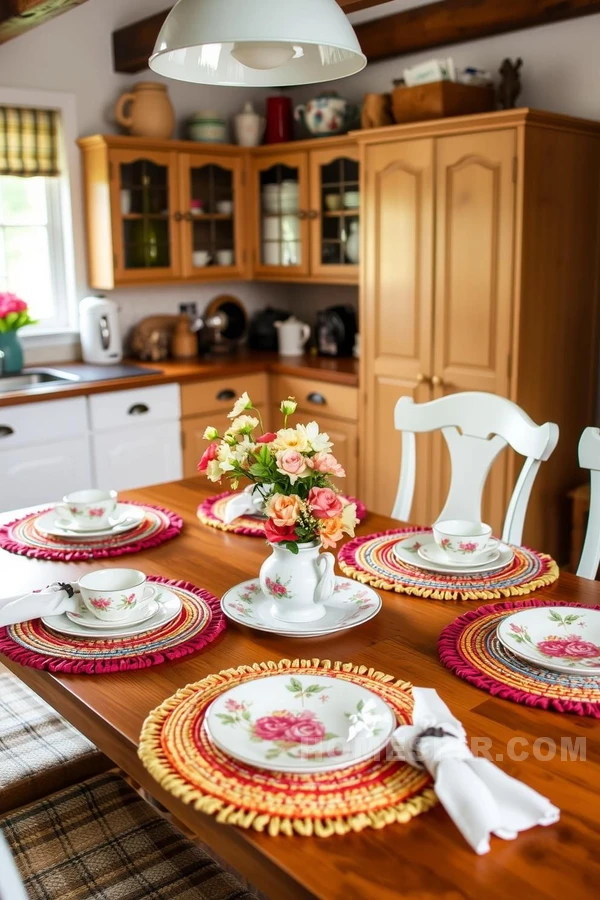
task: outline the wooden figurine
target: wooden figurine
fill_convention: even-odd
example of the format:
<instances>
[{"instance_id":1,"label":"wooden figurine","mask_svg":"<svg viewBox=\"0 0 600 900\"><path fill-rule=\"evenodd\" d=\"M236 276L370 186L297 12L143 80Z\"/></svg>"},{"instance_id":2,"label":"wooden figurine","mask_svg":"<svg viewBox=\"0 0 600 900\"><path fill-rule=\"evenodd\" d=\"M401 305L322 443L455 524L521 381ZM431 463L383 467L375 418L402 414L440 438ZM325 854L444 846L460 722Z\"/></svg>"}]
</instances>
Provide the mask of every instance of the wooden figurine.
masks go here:
<instances>
[{"instance_id":1,"label":"wooden figurine","mask_svg":"<svg viewBox=\"0 0 600 900\"><path fill-rule=\"evenodd\" d=\"M514 64L509 58L505 58L502 63L499 72L502 77L497 89L497 98L499 106L503 109L511 109L515 107L517 99L521 91L520 70L523 64L522 58L518 58Z\"/></svg>"},{"instance_id":2,"label":"wooden figurine","mask_svg":"<svg viewBox=\"0 0 600 900\"><path fill-rule=\"evenodd\" d=\"M361 113L361 128L366 129L390 125L394 123L391 107L391 96L389 93L379 94L371 93L365 95Z\"/></svg>"}]
</instances>

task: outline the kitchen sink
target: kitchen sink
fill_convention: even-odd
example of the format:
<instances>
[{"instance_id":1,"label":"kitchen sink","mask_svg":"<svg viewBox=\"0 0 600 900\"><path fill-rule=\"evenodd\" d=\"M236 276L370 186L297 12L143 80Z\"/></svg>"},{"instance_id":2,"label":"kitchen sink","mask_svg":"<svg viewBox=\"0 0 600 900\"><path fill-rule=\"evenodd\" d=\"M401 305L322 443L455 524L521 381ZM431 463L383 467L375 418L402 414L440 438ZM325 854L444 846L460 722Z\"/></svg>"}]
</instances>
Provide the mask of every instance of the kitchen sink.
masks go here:
<instances>
[{"instance_id":1,"label":"kitchen sink","mask_svg":"<svg viewBox=\"0 0 600 900\"><path fill-rule=\"evenodd\" d=\"M75 374L56 369L44 368L30 368L22 370L20 374L0 376L0 394L15 391L38 391L50 386L63 384L80 382L80 378Z\"/></svg>"}]
</instances>

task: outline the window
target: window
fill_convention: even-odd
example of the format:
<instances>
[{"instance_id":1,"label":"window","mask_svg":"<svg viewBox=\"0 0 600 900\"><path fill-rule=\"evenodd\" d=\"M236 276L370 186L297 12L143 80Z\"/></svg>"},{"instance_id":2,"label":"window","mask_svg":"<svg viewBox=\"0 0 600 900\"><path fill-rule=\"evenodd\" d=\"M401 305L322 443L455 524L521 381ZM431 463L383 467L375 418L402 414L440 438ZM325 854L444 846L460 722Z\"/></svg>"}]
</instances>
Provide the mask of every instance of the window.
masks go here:
<instances>
[{"instance_id":1,"label":"window","mask_svg":"<svg viewBox=\"0 0 600 900\"><path fill-rule=\"evenodd\" d=\"M46 330L65 328L69 323L68 296L65 274L65 253L61 209L61 178L39 176L27 178L10 175L0 175L0 289L13 292L28 303L33 317L39 321L39 328Z\"/></svg>"}]
</instances>

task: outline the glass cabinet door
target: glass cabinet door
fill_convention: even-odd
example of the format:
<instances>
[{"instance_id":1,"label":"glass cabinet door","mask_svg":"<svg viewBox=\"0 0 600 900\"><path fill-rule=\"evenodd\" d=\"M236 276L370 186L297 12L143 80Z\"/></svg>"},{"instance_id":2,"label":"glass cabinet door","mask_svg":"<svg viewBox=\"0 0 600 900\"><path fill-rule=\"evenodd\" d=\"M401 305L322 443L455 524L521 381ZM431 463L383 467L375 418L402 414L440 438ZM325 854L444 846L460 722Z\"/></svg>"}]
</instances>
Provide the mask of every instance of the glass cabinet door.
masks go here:
<instances>
[{"instance_id":1,"label":"glass cabinet door","mask_svg":"<svg viewBox=\"0 0 600 900\"><path fill-rule=\"evenodd\" d=\"M112 196L112 216L115 280L122 282L174 277L178 275L180 270L179 260L178 233L174 220L176 193L176 154L159 152L113 151L110 156Z\"/></svg>"},{"instance_id":2,"label":"glass cabinet door","mask_svg":"<svg viewBox=\"0 0 600 900\"><path fill-rule=\"evenodd\" d=\"M308 248L308 220L307 157L305 153L291 153L278 156L256 157L253 162L254 168L255 206L258 217L256 233L258 237L255 249L254 270L258 273L285 276L307 274L309 269Z\"/></svg>"},{"instance_id":3,"label":"glass cabinet door","mask_svg":"<svg viewBox=\"0 0 600 900\"><path fill-rule=\"evenodd\" d=\"M360 205L360 190L358 152L354 146L349 146L310 151L311 202L309 214L311 226L311 274L338 281L356 281L358 277L358 267L360 251L359 223Z\"/></svg>"},{"instance_id":4,"label":"glass cabinet door","mask_svg":"<svg viewBox=\"0 0 600 900\"><path fill-rule=\"evenodd\" d=\"M241 274L245 263L245 251L242 245L242 212L243 206L241 186L243 161L241 156L219 157L185 153L180 155L180 182L181 186L180 207L176 216L181 222L181 246L183 275L198 278L205 272L208 279L217 275L230 276Z\"/></svg>"}]
</instances>

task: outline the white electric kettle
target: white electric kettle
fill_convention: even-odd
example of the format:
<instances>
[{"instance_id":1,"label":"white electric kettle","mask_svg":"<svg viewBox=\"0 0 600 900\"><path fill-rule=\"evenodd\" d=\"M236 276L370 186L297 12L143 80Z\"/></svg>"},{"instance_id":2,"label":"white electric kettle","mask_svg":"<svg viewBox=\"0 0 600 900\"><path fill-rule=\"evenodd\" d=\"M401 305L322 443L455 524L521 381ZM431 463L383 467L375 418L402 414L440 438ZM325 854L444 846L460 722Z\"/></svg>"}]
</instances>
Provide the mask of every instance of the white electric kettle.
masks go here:
<instances>
[{"instance_id":1,"label":"white electric kettle","mask_svg":"<svg viewBox=\"0 0 600 900\"><path fill-rule=\"evenodd\" d=\"M80 335L83 361L87 363L103 365L117 364L122 361L123 351L119 322L118 308L117 303L102 296L84 298L80 303Z\"/></svg>"},{"instance_id":2,"label":"white electric kettle","mask_svg":"<svg viewBox=\"0 0 600 900\"><path fill-rule=\"evenodd\" d=\"M300 321L292 316L284 321L277 321L274 323L278 333L279 354L282 356L297 356L302 355L305 345L310 338L311 330L309 325Z\"/></svg>"}]
</instances>

